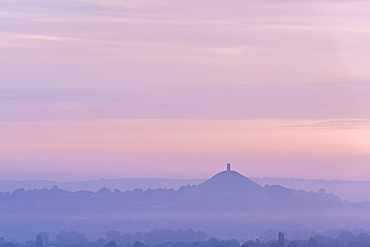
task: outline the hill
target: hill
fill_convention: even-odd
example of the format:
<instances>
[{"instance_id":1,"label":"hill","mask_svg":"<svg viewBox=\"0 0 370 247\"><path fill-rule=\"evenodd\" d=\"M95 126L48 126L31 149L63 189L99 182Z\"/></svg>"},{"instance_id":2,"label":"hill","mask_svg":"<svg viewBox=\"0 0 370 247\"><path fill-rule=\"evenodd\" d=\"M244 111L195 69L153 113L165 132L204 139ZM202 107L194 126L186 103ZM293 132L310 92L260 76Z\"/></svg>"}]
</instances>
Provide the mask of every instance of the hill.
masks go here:
<instances>
[{"instance_id":1,"label":"hill","mask_svg":"<svg viewBox=\"0 0 370 247\"><path fill-rule=\"evenodd\" d=\"M227 170L219 173L199 185L183 186L176 190L172 189L150 189L144 190L138 189L122 191L118 189L112 190L104 187L96 192L83 190L75 191L67 191L54 186L50 189L27 190L21 187L13 192L6 192L0 193L0 217L3 223L0 227L0 231L7 233L17 232L34 236L38 232L47 229L55 233L65 229L74 230L83 228L87 234L95 236L99 232L119 229L123 232L148 231L155 229L176 229L186 228L199 229L218 236L231 237L235 235L242 236L247 231L251 233L260 232L271 228L292 229L299 227L303 229L320 229L324 226L329 227L347 226L354 225L358 227L369 226L370 203L352 203L342 202L340 198L331 193L327 193L323 190L316 192L290 189L279 185L269 185L261 186L250 179L235 171ZM351 221L346 220L347 215L351 215Z\"/></svg>"},{"instance_id":2,"label":"hill","mask_svg":"<svg viewBox=\"0 0 370 247\"><path fill-rule=\"evenodd\" d=\"M55 185L60 189L75 192L81 190L92 191L96 192L100 189L104 187L112 189L118 189L122 191L138 189L146 190L150 188L155 189L163 188L164 189L178 189L182 186L191 185L198 185L207 179L178 179L156 178L120 178L116 179L106 179L66 182L61 182L46 180L0 180L0 192L12 192L19 188L23 188L27 190L41 189L45 188L50 189ZM314 191L316 192L323 188L329 193L333 193L343 199L347 199L352 202L370 201L370 181L356 181L334 180L312 179L275 178L265 177L253 177L249 179L263 186L268 185L277 185L296 190Z\"/></svg>"}]
</instances>

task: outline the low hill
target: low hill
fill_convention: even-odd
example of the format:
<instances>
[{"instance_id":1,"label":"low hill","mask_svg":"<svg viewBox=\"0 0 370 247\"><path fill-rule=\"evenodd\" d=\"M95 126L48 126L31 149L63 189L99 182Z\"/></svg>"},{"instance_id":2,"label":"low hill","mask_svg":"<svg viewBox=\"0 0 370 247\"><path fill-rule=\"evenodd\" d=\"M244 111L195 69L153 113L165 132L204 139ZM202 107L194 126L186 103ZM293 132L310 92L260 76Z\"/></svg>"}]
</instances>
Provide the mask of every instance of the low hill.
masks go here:
<instances>
[{"instance_id":1,"label":"low hill","mask_svg":"<svg viewBox=\"0 0 370 247\"><path fill-rule=\"evenodd\" d=\"M47 229L56 233L64 229L74 230L83 228L92 235L114 229L120 229L127 232L144 231L149 231L156 228L160 229L175 229L186 228L201 229L219 236L223 234L231 237L233 233L242 236L247 230L249 233L258 232L272 228L287 229L303 228L310 229L323 227L350 227L353 223L356 227L369 226L370 218L370 203L354 203L342 202L340 198L331 193L327 193L323 190L316 192L290 189L279 185L269 185L261 186L250 179L235 171L226 170L219 173L199 185L183 186L178 189L149 189L145 190L137 189L124 191L117 189L112 190L104 187L96 192L83 190L75 191L67 191L54 186L50 189L27 190L21 187L13 192L6 192L0 193L0 217L2 221L0 231L10 233L16 231L34 236L35 231L43 231Z\"/></svg>"},{"instance_id":2,"label":"low hill","mask_svg":"<svg viewBox=\"0 0 370 247\"><path fill-rule=\"evenodd\" d=\"M208 211L261 211L292 210L296 211L303 210L330 210L340 208L341 204L340 198L330 193L322 192L318 193L289 189L281 186L271 185L261 186L236 171L229 170L220 172L204 182L196 186L183 186L177 190L171 189L149 189L145 191L137 189L131 191L111 190L107 188L103 188L96 192L86 191L69 192L54 186L50 189L32 190L18 189L11 193L0 193L0 212L10 213L14 211L26 212L30 211L55 212L94 212L157 211L163 210L178 211L191 211L195 210Z\"/></svg>"}]
</instances>

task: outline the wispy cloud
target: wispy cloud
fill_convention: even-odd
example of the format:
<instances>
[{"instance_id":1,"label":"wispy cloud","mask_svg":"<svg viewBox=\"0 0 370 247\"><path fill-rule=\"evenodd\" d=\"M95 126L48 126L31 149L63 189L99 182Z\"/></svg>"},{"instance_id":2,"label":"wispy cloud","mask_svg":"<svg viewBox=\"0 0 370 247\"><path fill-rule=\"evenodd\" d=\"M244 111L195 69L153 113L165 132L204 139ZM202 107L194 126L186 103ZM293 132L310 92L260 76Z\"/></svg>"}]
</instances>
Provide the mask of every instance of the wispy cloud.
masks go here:
<instances>
[{"instance_id":1,"label":"wispy cloud","mask_svg":"<svg viewBox=\"0 0 370 247\"><path fill-rule=\"evenodd\" d=\"M181 84L167 85L136 85L116 87L51 87L14 89L10 90L2 89L0 93L2 105L8 107L0 108L0 119L33 120L37 119L52 120L80 120L125 118L146 119L236 119L271 118L320 119L355 119L350 121L321 123L311 122L305 126L318 127L335 127L368 126L361 120L370 118L368 109L370 89L366 84L339 83L337 84L255 84L251 85L233 84L185 85ZM292 127L303 127L300 124Z\"/></svg>"},{"instance_id":2,"label":"wispy cloud","mask_svg":"<svg viewBox=\"0 0 370 247\"><path fill-rule=\"evenodd\" d=\"M365 80L370 78L369 70L366 70L369 60L365 55L370 48L366 43L369 37L366 25L368 17L363 13L368 5L366 2L336 1L336 4L317 1L313 2L277 1L279 2L236 1L231 4L220 1L97 1L93 0L79 1L14 1L4 0L2 4L0 19L1 25L1 49L6 51L0 59L4 72L1 79L8 85L29 86L43 86L51 84L60 86L68 84L91 85L98 86L104 79L104 85L117 86L125 83L146 84L172 84L178 81L182 83L301 83L334 81L336 77L348 80ZM37 72L48 66L47 71L54 71L54 74L41 75ZM27 65L22 74L13 72L23 68L21 60ZM56 74L73 77L64 80ZM352 35L356 35L356 39L347 39ZM27 28L22 24L27 21ZM144 69L146 73L140 73Z\"/></svg>"},{"instance_id":3,"label":"wispy cloud","mask_svg":"<svg viewBox=\"0 0 370 247\"><path fill-rule=\"evenodd\" d=\"M75 38L71 37L67 37L50 35L42 35L26 34L12 33L8 33L0 32L0 37L2 37L2 43L6 45L7 44L12 44L15 46L26 47L27 43L36 41L59 42L67 42L82 41L82 39Z\"/></svg>"},{"instance_id":4,"label":"wispy cloud","mask_svg":"<svg viewBox=\"0 0 370 247\"><path fill-rule=\"evenodd\" d=\"M120 164L141 164L146 168L148 163L169 164L175 163L187 168L192 164L196 167L234 158L238 163L251 164L251 158L259 156L252 163L264 164L261 173L273 169L276 173L290 171L299 163L305 177L314 164L328 163L328 177L337 165L346 163L338 158L327 158L331 155L364 155L363 161L356 163L359 172L368 166L370 103L370 60L369 3L365 1L275 1L239 0L232 1L164 0L74 0L62 1L2 0L0 13L0 145L3 150L11 149L13 153L0 161L18 171L30 164L54 173L55 162L76 164L75 160L81 160L81 167L96 163L98 173L99 164L114 163L124 171ZM283 163L287 169L279 169Z\"/></svg>"},{"instance_id":5,"label":"wispy cloud","mask_svg":"<svg viewBox=\"0 0 370 247\"><path fill-rule=\"evenodd\" d=\"M324 120L314 121L316 120L307 121L307 122L303 124L301 120L300 123L294 123L286 125L286 127L300 127L304 128L321 129L369 129L370 127L370 119L338 119L336 120L328 120L322 121Z\"/></svg>"}]
</instances>

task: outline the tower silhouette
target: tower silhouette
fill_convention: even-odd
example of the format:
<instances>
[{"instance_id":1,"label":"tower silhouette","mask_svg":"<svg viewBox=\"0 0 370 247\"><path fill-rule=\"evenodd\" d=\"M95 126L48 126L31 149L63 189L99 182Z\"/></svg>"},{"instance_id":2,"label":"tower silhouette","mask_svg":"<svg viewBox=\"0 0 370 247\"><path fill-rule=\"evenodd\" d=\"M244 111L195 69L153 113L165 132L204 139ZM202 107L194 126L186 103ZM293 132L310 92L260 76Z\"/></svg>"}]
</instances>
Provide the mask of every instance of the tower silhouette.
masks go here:
<instances>
[{"instance_id":1,"label":"tower silhouette","mask_svg":"<svg viewBox=\"0 0 370 247\"><path fill-rule=\"evenodd\" d=\"M227 171L231 171L231 167L230 163L227 163Z\"/></svg>"},{"instance_id":2,"label":"tower silhouette","mask_svg":"<svg viewBox=\"0 0 370 247\"><path fill-rule=\"evenodd\" d=\"M278 246L280 247L284 247L285 245L284 241L285 243L284 233L280 232L278 234Z\"/></svg>"}]
</instances>

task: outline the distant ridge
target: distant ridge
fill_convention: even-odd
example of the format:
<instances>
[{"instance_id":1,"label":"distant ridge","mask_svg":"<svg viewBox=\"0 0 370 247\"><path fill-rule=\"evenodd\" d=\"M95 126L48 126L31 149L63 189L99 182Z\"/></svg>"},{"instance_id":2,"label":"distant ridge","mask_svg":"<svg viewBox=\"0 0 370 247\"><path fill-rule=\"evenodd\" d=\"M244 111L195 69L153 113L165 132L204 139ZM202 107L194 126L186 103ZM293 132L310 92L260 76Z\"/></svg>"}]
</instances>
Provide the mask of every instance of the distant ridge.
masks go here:
<instances>
[{"instance_id":1,"label":"distant ridge","mask_svg":"<svg viewBox=\"0 0 370 247\"><path fill-rule=\"evenodd\" d=\"M178 179L156 178L119 178L117 179L106 179L90 180L70 182L60 182L48 180L0 180L0 192L12 192L17 189L22 188L27 189L25 190L41 189L45 188L50 189L55 185L64 190L73 191L85 190L90 191L97 191L104 187L112 189L119 189L123 191L128 190L133 190L136 188L144 190L151 189L165 188L169 188L178 189L182 186L187 185L197 185L205 181L205 179Z\"/></svg>"},{"instance_id":2,"label":"distant ridge","mask_svg":"<svg viewBox=\"0 0 370 247\"><path fill-rule=\"evenodd\" d=\"M60 182L48 180L0 180L0 192L12 192L17 189L21 188L25 188L26 190L41 189L45 188L49 189L56 185L61 189L71 191L87 190L90 191L97 191L103 187L112 189L128 190L132 190L136 188L144 190L161 188L168 188L178 189L182 186L191 185L198 185L206 181L206 179L179 179L157 178L119 178L117 179L103 179L68 182ZM353 202L370 201L370 181L354 181L334 180L312 179L275 178L267 177L254 177L248 179L262 186L269 184L279 185L296 190L304 189L303 190L316 192L323 187L328 193L333 193L339 196L343 199L347 199Z\"/></svg>"},{"instance_id":3,"label":"distant ridge","mask_svg":"<svg viewBox=\"0 0 370 247\"><path fill-rule=\"evenodd\" d=\"M342 206L340 198L323 190L319 192L309 192L301 190L295 190L277 185L267 185L263 187L236 171L232 171L229 163L226 170L218 173L206 181L198 185L188 186L183 186L177 190L171 189L150 189L146 190L136 189L127 191L103 187L96 192L84 191L70 192L54 186L50 189L32 190L27 190L20 188L11 193L3 193L0 209L7 210L7 205L18 205L14 207L26 211L31 210L52 211L59 210L63 212L67 207L59 208L64 204L68 206L70 212L95 212L96 210L104 212L114 212L169 211L201 211L205 212L216 211L242 211L247 212L290 210L298 211L315 210L331 210ZM32 203L38 206L30 207L30 198L34 198Z\"/></svg>"}]
</instances>

